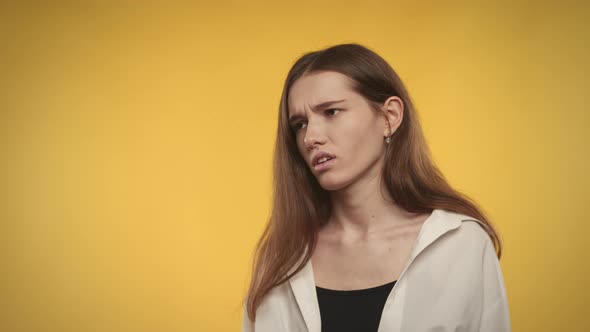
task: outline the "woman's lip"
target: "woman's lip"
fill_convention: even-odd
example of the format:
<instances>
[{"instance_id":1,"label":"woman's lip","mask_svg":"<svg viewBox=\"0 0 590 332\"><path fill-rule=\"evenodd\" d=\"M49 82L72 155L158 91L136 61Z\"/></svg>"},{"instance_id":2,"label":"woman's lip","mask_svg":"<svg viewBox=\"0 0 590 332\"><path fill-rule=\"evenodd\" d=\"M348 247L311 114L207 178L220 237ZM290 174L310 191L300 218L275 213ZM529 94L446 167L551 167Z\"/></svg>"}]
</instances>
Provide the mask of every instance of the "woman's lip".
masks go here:
<instances>
[{"instance_id":1,"label":"woman's lip","mask_svg":"<svg viewBox=\"0 0 590 332\"><path fill-rule=\"evenodd\" d=\"M326 169L332 166L333 163L336 158L333 158L325 162L318 164L314 165L314 170L319 171L321 171Z\"/></svg>"}]
</instances>

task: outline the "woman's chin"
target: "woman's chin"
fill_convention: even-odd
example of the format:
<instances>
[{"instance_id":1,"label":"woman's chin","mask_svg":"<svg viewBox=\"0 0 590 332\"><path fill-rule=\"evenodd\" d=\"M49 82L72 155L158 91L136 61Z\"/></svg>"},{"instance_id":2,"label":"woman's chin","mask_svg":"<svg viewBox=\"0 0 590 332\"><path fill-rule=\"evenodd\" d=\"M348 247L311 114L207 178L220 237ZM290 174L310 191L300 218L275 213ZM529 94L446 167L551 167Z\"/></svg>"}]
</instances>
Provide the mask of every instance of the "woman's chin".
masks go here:
<instances>
[{"instance_id":1,"label":"woman's chin","mask_svg":"<svg viewBox=\"0 0 590 332\"><path fill-rule=\"evenodd\" d=\"M335 177L325 176L319 176L318 178L318 182L323 189L329 191L336 191L341 189L345 187L347 185L344 181L333 178Z\"/></svg>"}]
</instances>

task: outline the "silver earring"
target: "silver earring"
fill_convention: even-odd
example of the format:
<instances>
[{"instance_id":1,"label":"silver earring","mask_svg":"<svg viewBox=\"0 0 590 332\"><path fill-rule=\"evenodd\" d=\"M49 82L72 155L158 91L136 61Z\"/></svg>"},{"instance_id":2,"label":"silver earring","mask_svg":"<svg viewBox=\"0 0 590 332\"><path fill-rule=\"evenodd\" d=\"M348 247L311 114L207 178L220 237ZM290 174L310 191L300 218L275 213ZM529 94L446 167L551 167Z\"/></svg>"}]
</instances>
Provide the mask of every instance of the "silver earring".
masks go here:
<instances>
[{"instance_id":1,"label":"silver earring","mask_svg":"<svg viewBox=\"0 0 590 332\"><path fill-rule=\"evenodd\" d=\"M385 140L385 141L388 145L391 141L391 137L386 137Z\"/></svg>"}]
</instances>

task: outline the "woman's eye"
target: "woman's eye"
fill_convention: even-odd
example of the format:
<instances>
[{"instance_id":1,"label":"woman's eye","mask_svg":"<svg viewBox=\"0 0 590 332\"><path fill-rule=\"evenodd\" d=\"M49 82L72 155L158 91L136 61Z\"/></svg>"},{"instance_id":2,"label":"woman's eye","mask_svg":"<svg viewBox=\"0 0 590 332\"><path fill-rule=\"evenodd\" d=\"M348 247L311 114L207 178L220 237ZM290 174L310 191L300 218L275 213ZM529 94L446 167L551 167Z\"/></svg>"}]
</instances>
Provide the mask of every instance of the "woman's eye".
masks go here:
<instances>
[{"instance_id":1,"label":"woman's eye","mask_svg":"<svg viewBox=\"0 0 590 332\"><path fill-rule=\"evenodd\" d=\"M340 109L332 108L334 109L330 109L326 110L326 113L330 113L334 111L336 112L340 111ZM332 115L335 115L333 112Z\"/></svg>"},{"instance_id":2,"label":"woman's eye","mask_svg":"<svg viewBox=\"0 0 590 332\"><path fill-rule=\"evenodd\" d=\"M302 128L299 126L305 124L304 122L300 122L294 125L294 130L297 131Z\"/></svg>"},{"instance_id":3,"label":"woman's eye","mask_svg":"<svg viewBox=\"0 0 590 332\"><path fill-rule=\"evenodd\" d=\"M298 130L303 128L302 126L307 124L304 122L299 122L293 125L293 127L294 131L298 131ZM332 108L334 109L329 109L325 110L325 113L331 115L329 116L334 116L336 111L337 112L341 111L341 109Z\"/></svg>"}]
</instances>

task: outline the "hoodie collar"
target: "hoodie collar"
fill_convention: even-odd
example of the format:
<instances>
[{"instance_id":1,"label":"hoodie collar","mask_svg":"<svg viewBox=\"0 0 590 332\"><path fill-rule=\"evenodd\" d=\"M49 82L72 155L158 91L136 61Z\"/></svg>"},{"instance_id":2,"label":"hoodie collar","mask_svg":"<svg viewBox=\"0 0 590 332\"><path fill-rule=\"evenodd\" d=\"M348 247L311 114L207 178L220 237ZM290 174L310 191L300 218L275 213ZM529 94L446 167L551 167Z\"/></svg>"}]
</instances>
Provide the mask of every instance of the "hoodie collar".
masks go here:
<instances>
[{"instance_id":1,"label":"hoodie collar","mask_svg":"<svg viewBox=\"0 0 590 332\"><path fill-rule=\"evenodd\" d=\"M289 283L301 312L306 325L309 332L321 332L321 325L320 314L311 260L308 260L304 267L295 275L289 279ZM462 219L459 214L440 209L434 209L431 214L425 221L421 227L418 235L411 252L406 266L402 272L402 275L417 255L438 238L447 232L457 228L461 225ZM297 265L288 273L291 273Z\"/></svg>"}]
</instances>

